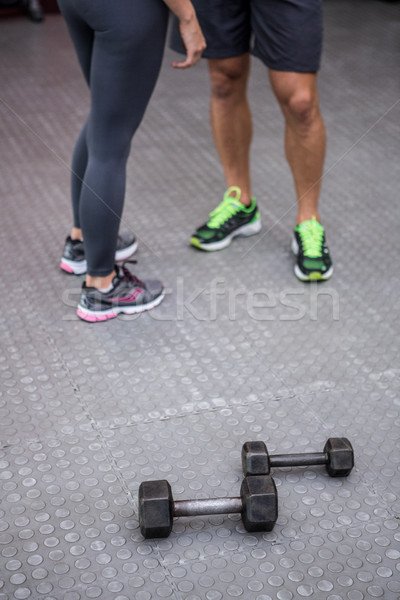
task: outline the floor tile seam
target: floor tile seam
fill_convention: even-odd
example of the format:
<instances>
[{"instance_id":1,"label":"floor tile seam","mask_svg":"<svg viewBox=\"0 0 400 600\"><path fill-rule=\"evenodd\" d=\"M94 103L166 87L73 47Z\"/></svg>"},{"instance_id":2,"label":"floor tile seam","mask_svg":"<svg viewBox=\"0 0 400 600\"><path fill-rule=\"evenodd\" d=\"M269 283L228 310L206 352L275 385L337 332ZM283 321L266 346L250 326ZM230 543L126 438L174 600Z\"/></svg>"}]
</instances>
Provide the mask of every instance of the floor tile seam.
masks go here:
<instances>
[{"instance_id":1,"label":"floor tile seam","mask_svg":"<svg viewBox=\"0 0 400 600\"><path fill-rule=\"evenodd\" d=\"M163 563L162 556L159 552L159 563L162 568L167 581L173 591L173 596L174 600L185 600L184 596L181 593L178 589L176 580L173 576L170 569L165 565Z\"/></svg>"},{"instance_id":2,"label":"floor tile seam","mask_svg":"<svg viewBox=\"0 0 400 600\"><path fill-rule=\"evenodd\" d=\"M61 364L63 370L72 389L75 394L80 395L80 391L79 384L76 383L57 343L53 336L48 332L44 323L41 315L38 310L34 310L35 319L39 326L38 328L41 334L42 339L57 358ZM32 291L24 281L23 286L29 297L32 293ZM78 397L78 402L83 406L82 400Z\"/></svg>"},{"instance_id":3,"label":"floor tile seam","mask_svg":"<svg viewBox=\"0 0 400 600\"><path fill-rule=\"evenodd\" d=\"M386 488L384 493L379 490L378 486L376 486L375 482L368 483L368 480L363 481L363 480L359 483L366 488L369 492L371 494L379 499L381 503L385 508L393 519L399 520L399 514L394 509L391 503L386 500L383 494L391 493L396 498L395 502L400 500L400 493L391 487L389 487L386 482L382 482ZM380 471L378 471L377 477L378 479Z\"/></svg>"},{"instance_id":4,"label":"floor tile seam","mask_svg":"<svg viewBox=\"0 0 400 600\"><path fill-rule=\"evenodd\" d=\"M252 402L230 403L223 406L216 406L208 408L191 410L193 411L178 412L172 415L162 415L158 418L141 415L131 419L122 424L96 424L96 430L100 431L124 429L126 427L138 427L144 424L158 423L175 419L186 419L196 415L210 414L226 410L230 410L239 407L250 406L258 404L266 404L270 402L281 402L287 400L295 399L301 396L293 392L285 396L276 394L273 398L263 399L259 399ZM319 394L324 394L333 391L337 392L339 388L330 388L328 387L321 390L311 391L306 392L307 397Z\"/></svg>"},{"instance_id":5,"label":"floor tile seam","mask_svg":"<svg viewBox=\"0 0 400 600\"><path fill-rule=\"evenodd\" d=\"M60 441L71 436L81 434L79 433L85 430L82 427L82 422L77 426L71 425L67 425L66 428L70 428L74 431L67 431L62 429L55 432L46 433L46 432L38 434L36 433L31 436L27 436L22 439L17 438L17 441L2 441L0 438L0 451L14 448L20 446L26 449L32 444L38 443L43 444L50 440L56 439ZM95 420L91 419L86 410L81 413L87 418L85 426L87 428L89 427L91 431L96 431L96 424Z\"/></svg>"},{"instance_id":6,"label":"floor tile seam","mask_svg":"<svg viewBox=\"0 0 400 600\"><path fill-rule=\"evenodd\" d=\"M116 462L110 451L107 447L107 445L101 433L96 431L96 437L104 453L106 459L113 472L120 484L123 492L126 494L127 500L134 512L135 518L138 518L138 503L134 498L119 468L117 467ZM38 438L29 441L27 440L20 444L22 447L29 448L30 443L41 443L44 438ZM27 476L25 475L19 475L16 479L16 475L14 471L13 476L13 481L16 481L17 485ZM0 504L9 492L6 490L0 497ZM169 572L164 572L165 576L169 579ZM51 436L52 439L55 436Z\"/></svg>"},{"instance_id":7,"label":"floor tile seam","mask_svg":"<svg viewBox=\"0 0 400 600\"><path fill-rule=\"evenodd\" d=\"M38 311L36 309L36 321L39 325L44 341L58 359L60 363L75 397L84 415L92 429L97 430L97 423L95 418L91 411L90 407L86 401L82 397L80 386L75 380L59 346L53 336L48 333L42 318ZM110 394L112 394L112 388L107 381L107 386L110 390Z\"/></svg>"},{"instance_id":8,"label":"floor tile seam","mask_svg":"<svg viewBox=\"0 0 400 600\"><path fill-rule=\"evenodd\" d=\"M124 429L126 427L138 427L144 424L148 424L169 421L176 419L186 419L195 415L210 414L247 406L248 407L259 404L266 404L272 402L279 402L296 398L300 396L294 392L288 395L276 395L272 398L236 403L228 403L222 406L220 405L207 408L175 413L170 415L162 415L158 418L149 416L141 415L122 424L99 424L98 420L92 415L92 411L84 400L78 399L88 420L87 423L93 431L102 434L103 431ZM53 434L45 434L41 436L34 436L31 438L26 438L18 443L25 445L54 437ZM322 390L310 391L306 392L307 397L328 393L333 389L338 392L337 388L327 388ZM71 375L70 378L75 395L80 395L79 385L75 384ZM0 449L7 448L16 445L0 441ZM69 376L70 375L68 366L64 366ZM59 435L70 435L61 431ZM62 357L59 358L62 362Z\"/></svg>"},{"instance_id":9,"label":"floor tile seam","mask_svg":"<svg viewBox=\"0 0 400 600\"><path fill-rule=\"evenodd\" d=\"M38 324L45 342L58 359L66 376L73 393L79 404L90 428L97 434L98 438L104 441L102 435L97 429L97 423L91 412L89 405L82 397L79 384L75 380L64 358L62 353L55 340L47 331L40 314L36 310L36 321ZM30 443L45 441L47 439L54 438L54 435L45 435L43 436L34 436L31 440L27 439L23 440L22 445L23 447L27 448ZM64 435L69 435L59 432L58 439ZM104 444L102 444L104 452L105 451ZM105 456L109 458L107 452ZM8 443L6 447L10 446Z\"/></svg>"},{"instance_id":10,"label":"floor tile seam","mask_svg":"<svg viewBox=\"0 0 400 600\"><path fill-rule=\"evenodd\" d=\"M120 484L123 491L126 495L129 503L134 512L135 517L139 522L139 510L138 499L135 499L123 475L121 470L118 466L116 461L107 445L107 441L102 435L100 431L98 431L98 441L99 441L106 458L112 470L116 476ZM178 590L169 569L167 569L163 563L161 555L157 546L156 545L153 549L163 570L166 580L174 591L174 597L178 600L184 600L178 591Z\"/></svg>"},{"instance_id":11,"label":"floor tile seam","mask_svg":"<svg viewBox=\"0 0 400 600\"><path fill-rule=\"evenodd\" d=\"M294 394L283 397L284 396L276 396L272 398L256 400L252 402L232 403L221 406L216 406L208 408L191 410L193 411L180 412L173 415L163 415L158 418L147 416L139 415L136 420L131 419L122 424L108 424L106 425L100 424L95 425L98 431L116 430L123 429L127 427L140 427L141 425L155 423L170 421L177 419L186 419L196 415L210 414L227 410L234 409L238 407L250 406L258 404L265 404L268 402L278 402L296 397Z\"/></svg>"},{"instance_id":12,"label":"floor tile seam","mask_svg":"<svg viewBox=\"0 0 400 600\"><path fill-rule=\"evenodd\" d=\"M144 424L156 423L178 419L186 419L196 415L210 414L224 411L246 406L250 406L258 404L266 404L272 402L281 402L287 400L295 399L302 396L293 391L287 395L276 395L272 398L264 399L259 399L252 402L230 403L223 406L219 406L182 412L178 412L172 415L161 415L158 419L150 416L138 415L134 420L133 418L122 424L96 424L96 430L101 431L124 429L126 427L138 427ZM333 391L337 392L339 388L330 388L328 387L321 390L311 391L306 392L307 397L319 394L324 394ZM313 410L311 415L316 416ZM338 391L344 391L343 389ZM308 405L304 403L306 407Z\"/></svg>"},{"instance_id":13,"label":"floor tile seam","mask_svg":"<svg viewBox=\"0 0 400 600\"><path fill-rule=\"evenodd\" d=\"M25 438L22 440L18 439L17 443L12 443L10 442L4 443L0 441L0 452L4 450L12 449L20 446L28 450L30 444L39 443L43 442L41 441L47 438L46 436L40 437L37 435L35 437L29 438ZM54 436L48 436L49 440Z\"/></svg>"},{"instance_id":14,"label":"floor tile seam","mask_svg":"<svg viewBox=\"0 0 400 600\"><path fill-rule=\"evenodd\" d=\"M357 486L365 487L371 495L377 498L380 502L380 506L385 508L391 516L393 518L398 519L398 514L394 510L391 503L388 502L385 498L385 494L391 493L396 498L397 502L400 498L399 492L398 492L385 481L381 478L380 474L380 470L374 473L376 478L381 484L381 486L376 485L376 479L375 482L368 482L368 479L364 477L357 467L357 463L355 466L355 470L360 476L360 480L357 484ZM380 487L386 488L383 491L380 490ZM367 470L368 464L364 463Z\"/></svg>"},{"instance_id":15,"label":"floor tile seam","mask_svg":"<svg viewBox=\"0 0 400 600\"><path fill-rule=\"evenodd\" d=\"M108 462L112 470L116 476L120 484L123 491L126 495L129 504L134 512L135 517L139 522L139 511L138 498L135 498L127 482L124 477L122 472L120 468L118 467L116 459L113 457L112 452L107 445L107 441L99 431L98 435L101 446ZM163 568L165 576L169 575L169 573L166 573L164 568ZM156 548L156 553L160 556L158 549ZM161 561L159 560L159 561L161 565Z\"/></svg>"},{"instance_id":16,"label":"floor tile seam","mask_svg":"<svg viewBox=\"0 0 400 600\"><path fill-rule=\"evenodd\" d=\"M108 447L107 442L101 431L95 429L96 433L97 441L99 442L106 459L117 478L121 486L136 514L138 513L138 502L134 498L130 489L122 473L120 468L118 467L117 462L112 453L111 449Z\"/></svg>"}]
</instances>

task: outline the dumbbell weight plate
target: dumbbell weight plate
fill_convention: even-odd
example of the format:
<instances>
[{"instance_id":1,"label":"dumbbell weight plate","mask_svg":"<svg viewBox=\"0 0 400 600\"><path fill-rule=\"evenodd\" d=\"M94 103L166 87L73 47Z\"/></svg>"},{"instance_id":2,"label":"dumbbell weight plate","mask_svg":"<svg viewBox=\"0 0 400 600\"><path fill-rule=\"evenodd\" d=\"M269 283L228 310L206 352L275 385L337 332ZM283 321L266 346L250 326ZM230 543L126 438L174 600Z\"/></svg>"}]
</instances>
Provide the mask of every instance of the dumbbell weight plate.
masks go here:
<instances>
[{"instance_id":1,"label":"dumbbell weight plate","mask_svg":"<svg viewBox=\"0 0 400 600\"><path fill-rule=\"evenodd\" d=\"M138 497L139 499L139 519L141 534L146 538L164 538L169 536L172 530L173 520L173 497L171 488L169 482L165 480L160 480L156 481L145 481L140 484Z\"/></svg>"}]
</instances>

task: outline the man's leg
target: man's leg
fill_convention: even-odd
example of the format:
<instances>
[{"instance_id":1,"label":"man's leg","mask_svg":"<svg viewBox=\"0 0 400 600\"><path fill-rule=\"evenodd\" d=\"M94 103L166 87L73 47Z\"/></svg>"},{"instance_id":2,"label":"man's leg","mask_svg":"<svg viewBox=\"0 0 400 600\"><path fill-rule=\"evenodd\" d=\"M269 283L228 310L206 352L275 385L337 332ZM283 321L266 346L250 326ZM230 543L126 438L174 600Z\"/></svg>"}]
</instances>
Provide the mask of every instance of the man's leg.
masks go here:
<instances>
[{"instance_id":1,"label":"man's leg","mask_svg":"<svg viewBox=\"0 0 400 600\"><path fill-rule=\"evenodd\" d=\"M250 57L248 52L235 57L220 59L208 59L211 87L211 124L215 142L225 175L228 188L221 203L209 216L209 220L195 231L191 238L191 244L200 249L210 251L220 250L228 246L236 236L252 236L261 230L261 223L256 201L251 195L249 156L252 137L252 120L247 98L247 84L250 66Z\"/></svg>"},{"instance_id":2,"label":"man's leg","mask_svg":"<svg viewBox=\"0 0 400 600\"><path fill-rule=\"evenodd\" d=\"M285 134L285 150L287 159L293 175L298 203L297 224L309 220L314 216L319 220L318 204L321 185L326 144L325 128L319 108L316 75L312 73L302 73L284 72L269 70L271 84L284 116L286 125Z\"/></svg>"},{"instance_id":3,"label":"man's leg","mask_svg":"<svg viewBox=\"0 0 400 600\"><path fill-rule=\"evenodd\" d=\"M325 128L319 108L316 73L300 73L269 70L270 80L284 116L286 125L285 132L285 146L286 156L293 175L298 203L297 222L294 232L292 248L297 257L295 268L295 274L301 281L322 280L329 279L333 271L332 263L327 245L323 226L319 222L320 218L318 207L322 178L326 144Z\"/></svg>"},{"instance_id":4,"label":"man's leg","mask_svg":"<svg viewBox=\"0 0 400 600\"><path fill-rule=\"evenodd\" d=\"M249 158L252 135L252 123L250 110L247 98L247 85L250 68L250 57L248 53L236 57L223 59L208 59L211 88L211 103L210 110L211 124L216 147L223 167L228 188L235 186L241 189L241 202L247 206L251 204L251 191Z\"/></svg>"}]
</instances>

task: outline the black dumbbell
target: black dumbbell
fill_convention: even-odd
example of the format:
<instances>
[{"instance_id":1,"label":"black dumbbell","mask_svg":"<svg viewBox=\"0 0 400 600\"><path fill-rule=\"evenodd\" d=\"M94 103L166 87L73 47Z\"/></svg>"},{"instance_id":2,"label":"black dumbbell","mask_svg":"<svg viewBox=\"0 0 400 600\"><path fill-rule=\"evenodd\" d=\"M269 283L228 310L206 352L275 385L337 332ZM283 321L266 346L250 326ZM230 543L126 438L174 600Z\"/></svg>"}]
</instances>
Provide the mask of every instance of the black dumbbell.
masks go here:
<instances>
[{"instance_id":1,"label":"black dumbbell","mask_svg":"<svg viewBox=\"0 0 400 600\"><path fill-rule=\"evenodd\" d=\"M247 531L271 531L277 519L278 513L276 485L271 476L264 475L245 477L241 485L240 497L174 501L170 484L167 480L145 481L140 484L138 497L139 503L139 522L142 535L146 538L161 538L168 537L172 530L173 517L241 513L243 523Z\"/></svg>"},{"instance_id":2,"label":"black dumbbell","mask_svg":"<svg viewBox=\"0 0 400 600\"><path fill-rule=\"evenodd\" d=\"M256 475L269 474L272 467L304 466L319 465L325 465L329 475L333 477L340 477L349 475L354 465L354 452L350 441L346 438L329 438L324 447L323 452L317 453L310 453L279 455L269 455L265 442L259 441L246 442L243 446L242 451L242 460L243 470L245 475Z\"/></svg>"}]
</instances>

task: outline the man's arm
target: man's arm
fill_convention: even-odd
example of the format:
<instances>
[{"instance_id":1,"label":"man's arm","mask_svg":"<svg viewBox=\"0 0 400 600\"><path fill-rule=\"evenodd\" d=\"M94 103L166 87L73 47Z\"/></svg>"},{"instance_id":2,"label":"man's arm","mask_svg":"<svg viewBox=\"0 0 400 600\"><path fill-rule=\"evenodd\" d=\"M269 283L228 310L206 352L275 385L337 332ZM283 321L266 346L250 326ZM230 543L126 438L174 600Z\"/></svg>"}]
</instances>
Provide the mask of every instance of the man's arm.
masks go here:
<instances>
[{"instance_id":1,"label":"man's arm","mask_svg":"<svg viewBox=\"0 0 400 600\"><path fill-rule=\"evenodd\" d=\"M186 49L186 59L181 62L173 62L172 66L176 68L187 68L193 66L200 60L202 53L206 47L205 39L200 28L194 8L190 0L164 0L165 3L177 17L179 21L179 26L182 39Z\"/></svg>"}]
</instances>

